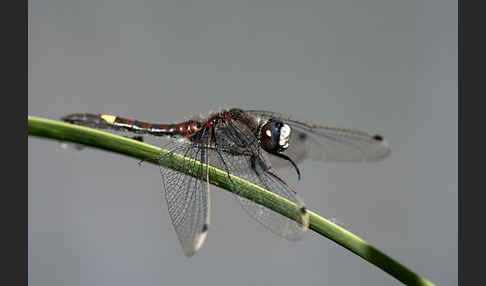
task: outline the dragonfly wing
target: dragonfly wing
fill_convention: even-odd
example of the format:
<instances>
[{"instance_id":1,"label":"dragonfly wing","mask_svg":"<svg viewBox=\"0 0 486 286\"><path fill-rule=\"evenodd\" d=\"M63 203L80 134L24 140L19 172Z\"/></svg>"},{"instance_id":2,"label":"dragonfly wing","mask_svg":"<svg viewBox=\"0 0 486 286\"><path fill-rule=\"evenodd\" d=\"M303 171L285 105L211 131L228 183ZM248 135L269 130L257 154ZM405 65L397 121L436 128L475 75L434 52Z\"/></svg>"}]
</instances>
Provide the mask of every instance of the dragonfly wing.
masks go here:
<instances>
[{"instance_id":1,"label":"dragonfly wing","mask_svg":"<svg viewBox=\"0 0 486 286\"><path fill-rule=\"evenodd\" d=\"M359 162L363 161L370 162L379 161L390 155L390 145L388 141L379 135L349 129L345 129L326 126L315 126L311 128L300 124L294 124L293 129L296 137L305 138L307 151L306 157L316 160L335 162Z\"/></svg>"},{"instance_id":2,"label":"dragonfly wing","mask_svg":"<svg viewBox=\"0 0 486 286\"><path fill-rule=\"evenodd\" d=\"M274 211L241 196L245 194L240 193L234 196L248 215L273 233L289 240L294 241L301 239L308 225L303 226L292 220ZM232 174L246 180L287 199L295 203L300 207L304 207L303 201L286 185L268 173L273 171L255 170L248 172L248 169L254 168L251 160L246 156L236 156L232 155L232 158L224 159L228 173ZM264 200L268 198L262 197L258 199ZM223 158L226 155L222 154Z\"/></svg>"},{"instance_id":3,"label":"dragonfly wing","mask_svg":"<svg viewBox=\"0 0 486 286\"><path fill-rule=\"evenodd\" d=\"M297 131L293 127L291 134L289 144L289 148L283 153L289 157L297 164L298 164L304 160L311 157L311 152L316 146L316 142L312 142L312 141L305 133ZM287 160L280 158L269 153L269 157L272 167L277 168L288 167L292 167L291 163Z\"/></svg>"},{"instance_id":4,"label":"dragonfly wing","mask_svg":"<svg viewBox=\"0 0 486 286\"><path fill-rule=\"evenodd\" d=\"M185 255L189 257L195 254L201 247L207 235L210 211L209 186L204 180L207 174L207 169L201 165L198 165L194 161L186 163L192 165L185 167L190 167L195 171L196 178L161 166L161 171L165 192L165 197L167 202L169 215ZM207 162L208 156L204 153L204 149L197 145L191 146L187 145L172 150L172 151L201 162ZM167 159L173 158L174 152L163 156Z\"/></svg>"},{"instance_id":5,"label":"dragonfly wing","mask_svg":"<svg viewBox=\"0 0 486 286\"><path fill-rule=\"evenodd\" d=\"M273 233L291 241L296 241L302 238L305 230L307 229L307 224L305 227L286 217L252 201L242 197L236 196L238 201L247 214ZM303 201L300 199L290 190L273 177L266 174L256 174L249 179L249 180L266 189L291 201L303 208Z\"/></svg>"},{"instance_id":6,"label":"dragonfly wing","mask_svg":"<svg viewBox=\"0 0 486 286\"><path fill-rule=\"evenodd\" d=\"M276 212L245 198L238 195L235 196L243 208L250 216L272 232L289 240L296 240L300 239L308 224L308 216L305 210L303 202L293 190L286 184L277 178L279 177L266 167L264 155L253 153L247 154L235 152L233 146L228 146L226 142L219 138L228 138L231 136L233 142L243 141L248 140L241 146L248 146L247 150L254 148L258 148L257 143L253 135L245 131L243 127L240 128L239 123L236 121L231 124L230 128L221 128L220 132L229 133L227 134L220 133L220 136L216 136L216 146L212 155L211 162L215 163L215 166L231 174L251 182L291 201L300 206L304 212L298 214L302 215L301 225L292 220Z\"/></svg>"},{"instance_id":7,"label":"dragonfly wing","mask_svg":"<svg viewBox=\"0 0 486 286\"><path fill-rule=\"evenodd\" d=\"M333 162L354 162L365 161L370 162L382 160L390 154L390 143L386 139L379 135L355 130L315 124L289 116L284 114L266 111L247 111L250 113L265 120L265 119L274 118L282 121L290 125L292 129L291 138L289 145L289 149L283 153L294 160L300 161L305 158ZM279 167L283 162L275 164Z\"/></svg>"}]
</instances>

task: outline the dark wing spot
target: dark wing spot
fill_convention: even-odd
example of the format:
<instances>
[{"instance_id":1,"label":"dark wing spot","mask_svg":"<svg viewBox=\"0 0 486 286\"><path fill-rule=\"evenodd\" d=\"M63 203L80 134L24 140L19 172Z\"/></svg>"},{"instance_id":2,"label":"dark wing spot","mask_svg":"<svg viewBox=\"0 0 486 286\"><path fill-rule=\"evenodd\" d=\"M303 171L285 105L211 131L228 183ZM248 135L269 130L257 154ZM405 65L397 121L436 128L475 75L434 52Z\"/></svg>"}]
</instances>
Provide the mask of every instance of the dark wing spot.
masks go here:
<instances>
[{"instance_id":1,"label":"dark wing spot","mask_svg":"<svg viewBox=\"0 0 486 286\"><path fill-rule=\"evenodd\" d=\"M307 137L308 136L304 133L299 133L298 138L300 141L304 141Z\"/></svg>"},{"instance_id":2,"label":"dark wing spot","mask_svg":"<svg viewBox=\"0 0 486 286\"><path fill-rule=\"evenodd\" d=\"M201 233L203 233L207 231L208 229L208 224L204 224L202 228Z\"/></svg>"},{"instance_id":3,"label":"dark wing spot","mask_svg":"<svg viewBox=\"0 0 486 286\"><path fill-rule=\"evenodd\" d=\"M300 210L301 214L304 214L304 216L307 212L306 207L301 207Z\"/></svg>"},{"instance_id":4,"label":"dark wing spot","mask_svg":"<svg viewBox=\"0 0 486 286\"><path fill-rule=\"evenodd\" d=\"M383 141L383 137L380 135L376 135L372 137L374 138L373 139L377 141Z\"/></svg>"}]
</instances>

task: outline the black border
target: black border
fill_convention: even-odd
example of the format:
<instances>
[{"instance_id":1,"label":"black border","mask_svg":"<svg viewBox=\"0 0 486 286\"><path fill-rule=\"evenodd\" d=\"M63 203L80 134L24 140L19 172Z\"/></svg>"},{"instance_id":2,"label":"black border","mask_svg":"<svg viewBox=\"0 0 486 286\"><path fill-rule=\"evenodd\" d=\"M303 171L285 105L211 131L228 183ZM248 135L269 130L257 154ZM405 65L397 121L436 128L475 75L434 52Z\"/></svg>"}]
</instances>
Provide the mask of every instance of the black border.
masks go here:
<instances>
[{"instance_id":1,"label":"black border","mask_svg":"<svg viewBox=\"0 0 486 286\"><path fill-rule=\"evenodd\" d=\"M2 116L3 122L10 122L3 125L2 139L2 160L1 201L2 205L0 213L2 226L1 233L3 250L2 257L3 262L2 280L5 284L28 285L28 190L27 167L28 163L27 144L27 121L28 63L28 1L4 1L2 7L2 15L1 19L3 34L1 43L2 53Z\"/></svg>"},{"instance_id":2,"label":"black border","mask_svg":"<svg viewBox=\"0 0 486 286\"><path fill-rule=\"evenodd\" d=\"M485 105L480 100L486 96L484 89L485 75L484 69L486 65L485 57L486 47L484 43L484 9L477 4L482 2L464 1L458 1L458 8L458 93L458 149L458 232L458 280L460 285L475 285L484 280L481 275L484 270L484 263L480 260L485 238L482 234L485 202L480 196L484 194L485 187L484 180L480 181L484 176L484 167L479 164L484 163L482 154L484 149L482 135L485 111L484 110ZM473 230L475 235L469 235L465 229ZM474 2L478 7L471 6ZM467 133L471 134L468 140Z\"/></svg>"}]
</instances>

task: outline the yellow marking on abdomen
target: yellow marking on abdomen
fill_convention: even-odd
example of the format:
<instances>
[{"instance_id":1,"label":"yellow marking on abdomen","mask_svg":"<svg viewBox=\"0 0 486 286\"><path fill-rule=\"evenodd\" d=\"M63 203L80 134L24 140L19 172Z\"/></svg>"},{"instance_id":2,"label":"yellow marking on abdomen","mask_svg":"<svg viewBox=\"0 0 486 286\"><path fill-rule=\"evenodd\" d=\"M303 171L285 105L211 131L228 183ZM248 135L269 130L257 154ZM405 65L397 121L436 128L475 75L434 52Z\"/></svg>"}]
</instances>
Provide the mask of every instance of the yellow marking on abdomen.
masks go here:
<instances>
[{"instance_id":1,"label":"yellow marking on abdomen","mask_svg":"<svg viewBox=\"0 0 486 286\"><path fill-rule=\"evenodd\" d=\"M102 114L100 117L105 121L108 123L113 124L115 121L117 117L117 116L112 115Z\"/></svg>"}]
</instances>

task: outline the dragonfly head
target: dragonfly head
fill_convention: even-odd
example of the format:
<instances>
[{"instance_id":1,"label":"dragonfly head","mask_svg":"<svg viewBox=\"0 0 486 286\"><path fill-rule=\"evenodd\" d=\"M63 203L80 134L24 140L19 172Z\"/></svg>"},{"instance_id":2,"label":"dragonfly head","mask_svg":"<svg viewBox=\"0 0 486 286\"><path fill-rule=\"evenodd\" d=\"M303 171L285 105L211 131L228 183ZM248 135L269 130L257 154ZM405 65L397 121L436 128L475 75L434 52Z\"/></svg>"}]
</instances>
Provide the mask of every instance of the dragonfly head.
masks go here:
<instances>
[{"instance_id":1,"label":"dragonfly head","mask_svg":"<svg viewBox=\"0 0 486 286\"><path fill-rule=\"evenodd\" d=\"M289 145L289 141L291 132L291 129L289 125L277 120L270 119L266 121L260 129L260 134L259 134L261 145L266 152L275 153L279 153L284 151L288 149Z\"/></svg>"},{"instance_id":2,"label":"dragonfly head","mask_svg":"<svg viewBox=\"0 0 486 286\"><path fill-rule=\"evenodd\" d=\"M264 123L260 129L259 136L262 148L268 152L276 156L288 161L292 164L296 171L298 175L299 181L301 176L300 171L294 161L286 155L281 153L289 148L289 143L291 132L291 127L281 121L273 119L270 119Z\"/></svg>"}]
</instances>

